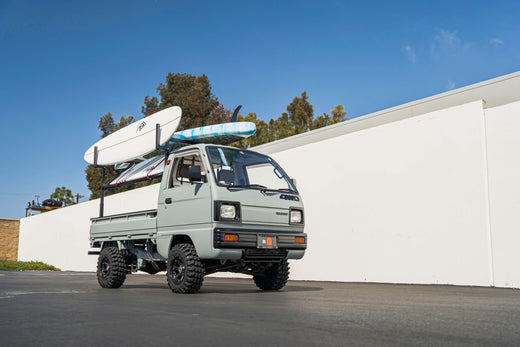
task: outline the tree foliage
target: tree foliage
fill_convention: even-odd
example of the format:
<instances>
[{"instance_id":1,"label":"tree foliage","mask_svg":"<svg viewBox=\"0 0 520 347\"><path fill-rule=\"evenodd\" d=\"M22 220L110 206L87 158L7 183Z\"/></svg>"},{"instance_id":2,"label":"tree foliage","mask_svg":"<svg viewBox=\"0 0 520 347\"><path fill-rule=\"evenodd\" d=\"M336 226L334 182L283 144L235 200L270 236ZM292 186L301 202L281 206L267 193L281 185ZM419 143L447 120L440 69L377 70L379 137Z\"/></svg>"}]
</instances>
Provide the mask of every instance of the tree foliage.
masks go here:
<instances>
[{"instance_id":1,"label":"tree foliage","mask_svg":"<svg viewBox=\"0 0 520 347\"><path fill-rule=\"evenodd\" d=\"M237 120L238 122L242 122L242 121L255 123L256 127L256 131L254 135L240 141L234 143L233 146L241 148L248 148L257 146L261 144L269 142L269 127L267 123L260 119L258 119L256 113L250 113L244 117L240 114L238 115Z\"/></svg>"},{"instance_id":2,"label":"tree foliage","mask_svg":"<svg viewBox=\"0 0 520 347\"><path fill-rule=\"evenodd\" d=\"M53 193L50 196L51 199L55 199L59 201L63 202L64 206L67 206L75 203L74 198L74 197L71 190L63 186L64 187L57 187Z\"/></svg>"},{"instance_id":3,"label":"tree foliage","mask_svg":"<svg viewBox=\"0 0 520 347\"><path fill-rule=\"evenodd\" d=\"M218 123L227 118L228 114L211 90L211 85L206 75L196 76L190 74L168 73L165 83L160 83L156 90L161 98L145 96L142 112L146 117L160 110L173 106L180 106L182 110L182 119L178 130L183 130Z\"/></svg>"},{"instance_id":4,"label":"tree foliage","mask_svg":"<svg viewBox=\"0 0 520 347\"><path fill-rule=\"evenodd\" d=\"M245 118L241 115L237 116L237 121L244 121L256 123L256 133L250 137L233 144L233 146L245 148L254 147L266 143L278 140L319 128L338 123L347 119L346 112L343 105L337 105L331 112L331 116L325 113L314 119L313 111L313 107L308 100L309 98L305 90L300 97L295 97L287 107L287 112L282 113L277 119L272 119L267 123L261 119L257 118L256 113L249 113Z\"/></svg>"},{"instance_id":5,"label":"tree foliage","mask_svg":"<svg viewBox=\"0 0 520 347\"><path fill-rule=\"evenodd\" d=\"M121 116L119 123L116 124L111 113L108 113L101 117L98 125L98 129L102 132L101 137L103 138L116 131L134 122L135 122L135 118L132 116L125 117Z\"/></svg>"},{"instance_id":6,"label":"tree foliage","mask_svg":"<svg viewBox=\"0 0 520 347\"><path fill-rule=\"evenodd\" d=\"M344 109L344 105L337 105L331 112L332 117L325 113L314 120L311 126L311 130L313 130L341 122L347 119L346 114L348 113Z\"/></svg>"},{"instance_id":7,"label":"tree foliage","mask_svg":"<svg viewBox=\"0 0 520 347\"><path fill-rule=\"evenodd\" d=\"M301 95L301 97L295 97L291 103L287 106L287 110L288 114L286 118L288 118L292 131L291 135L303 133L309 131L312 125L314 112L313 107L308 100L307 92L306 94L305 90Z\"/></svg>"}]
</instances>

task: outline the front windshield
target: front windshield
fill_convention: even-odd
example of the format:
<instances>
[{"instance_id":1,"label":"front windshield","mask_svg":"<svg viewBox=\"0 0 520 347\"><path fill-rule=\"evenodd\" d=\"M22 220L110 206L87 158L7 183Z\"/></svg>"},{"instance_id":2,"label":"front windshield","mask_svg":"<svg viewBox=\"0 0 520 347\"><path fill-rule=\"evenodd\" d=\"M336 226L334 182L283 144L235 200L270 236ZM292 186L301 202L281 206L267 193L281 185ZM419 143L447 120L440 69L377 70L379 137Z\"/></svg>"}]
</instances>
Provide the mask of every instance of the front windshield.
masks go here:
<instances>
[{"instance_id":1,"label":"front windshield","mask_svg":"<svg viewBox=\"0 0 520 347\"><path fill-rule=\"evenodd\" d=\"M209 158L217 183L224 186L287 191L296 191L290 180L273 159L261 154L245 150L221 147L209 146L207 150Z\"/></svg>"}]
</instances>

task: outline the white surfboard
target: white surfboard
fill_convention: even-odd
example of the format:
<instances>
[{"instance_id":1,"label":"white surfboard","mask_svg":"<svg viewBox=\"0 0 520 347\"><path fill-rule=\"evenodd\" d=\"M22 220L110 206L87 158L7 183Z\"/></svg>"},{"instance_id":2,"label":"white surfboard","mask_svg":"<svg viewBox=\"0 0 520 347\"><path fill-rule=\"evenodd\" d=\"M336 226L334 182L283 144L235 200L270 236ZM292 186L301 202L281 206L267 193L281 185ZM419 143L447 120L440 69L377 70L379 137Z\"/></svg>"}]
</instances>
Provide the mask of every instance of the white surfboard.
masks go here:
<instances>
[{"instance_id":1,"label":"white surfboard","mask_svg":"<svg viewBox=\"0 0 520 347\"><path fill-rule=\"evenodd\" d=\"M150 179L161 176L164 170L165 164L165 155L159 155L154 157L133 165L122 173L112 181L109 185L113 186L117 186L121 184L145 179Z\"/></svg>"},{"instance_id":2,"label":"white surfboard","mask_svg":"<svg viewBox=\"0 0 520 347\"><path fill-rule=\"evenodd\" d=\"M160 146L169 141L172 135L176 130L180 122L182 112L179 106L174 106L169 108L162 110L152 115L135 122L111 134L97 142L85 152L84 158L89 164L94 164L94 147L98 147L98 154L97 165L111 165L131 160L137 157L145 155L155 150L156 124L160 124Z\"/></svg>"}]
</instances>

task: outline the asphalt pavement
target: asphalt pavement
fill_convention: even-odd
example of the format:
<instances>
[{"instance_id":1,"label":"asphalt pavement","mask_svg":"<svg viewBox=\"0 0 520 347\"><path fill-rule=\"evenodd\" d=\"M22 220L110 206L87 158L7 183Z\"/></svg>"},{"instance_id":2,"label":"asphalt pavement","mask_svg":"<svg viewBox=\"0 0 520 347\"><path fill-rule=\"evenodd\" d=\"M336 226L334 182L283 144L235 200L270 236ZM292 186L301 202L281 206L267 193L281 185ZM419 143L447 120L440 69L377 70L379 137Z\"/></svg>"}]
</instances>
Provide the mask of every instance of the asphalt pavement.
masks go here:
<instances>
[{"instance_id":1,"label":"asphalt pavement","mask_svg":"<svg viewBox=\"0 0 520 347\"><path fill-rule=\"evenodd\" d=\"M403 346L426 345L520 345L520 290L474 287L406 285L291 281L281 292L263 292L257 289L252 280L206 278L200 293L187 295L172 294L163 275L130 275L120 289L102 289L97 283L94 273L0 272L0 345L5 346L117 346L179 345L192 346L306 346L387 345Z\"/></svg>"}]
</instances>

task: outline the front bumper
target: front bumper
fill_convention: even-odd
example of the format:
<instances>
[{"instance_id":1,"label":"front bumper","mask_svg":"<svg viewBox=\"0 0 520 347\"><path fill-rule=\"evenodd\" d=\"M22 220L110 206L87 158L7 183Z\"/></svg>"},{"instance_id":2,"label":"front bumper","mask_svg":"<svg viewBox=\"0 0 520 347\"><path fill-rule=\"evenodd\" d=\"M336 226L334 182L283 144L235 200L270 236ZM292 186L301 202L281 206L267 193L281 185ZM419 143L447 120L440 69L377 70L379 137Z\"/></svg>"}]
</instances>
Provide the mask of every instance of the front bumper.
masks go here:
<instances>
[{"instance_id":1,"label":"front bumper","mask_svg":"<svg viewBox=\"0 0 520 347\"><path fill-rule=\"evenodd\" d=\"M273 242L274 247L271 249L284 250L305 250L307 247L307 234L303 233L289 233L268 231L222 228L214 229L213 247L219 249L224 248L259 249L259 238L267 236L274 239ZM226 241L224 236L228 234L238 235L238 241ZM303 238L304 243L296 243L296 239Z\"/></svg>"}]
</instances>

